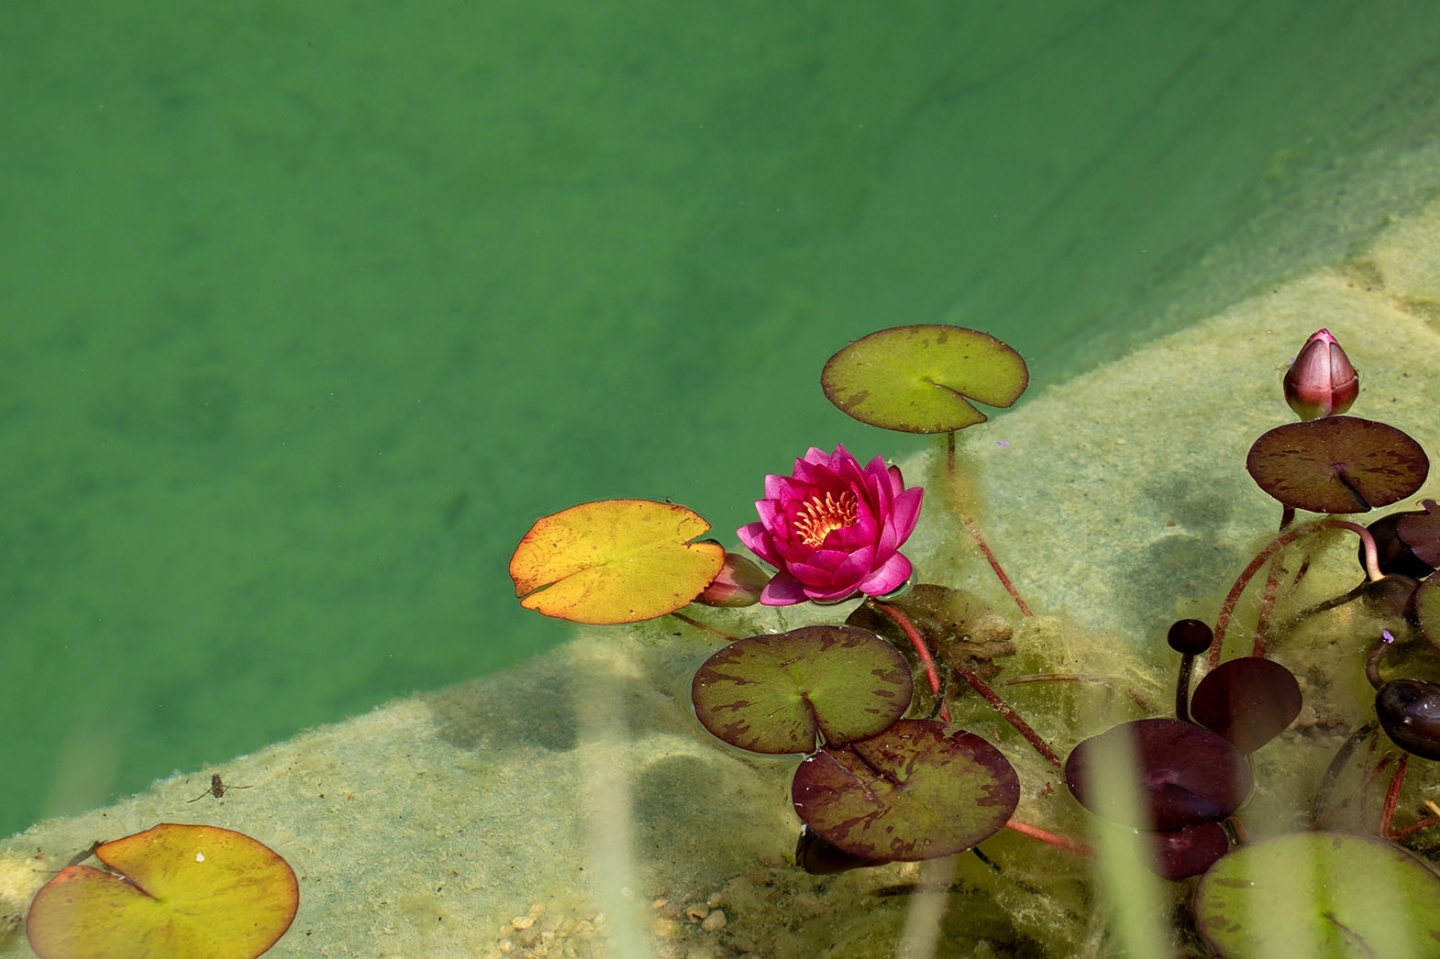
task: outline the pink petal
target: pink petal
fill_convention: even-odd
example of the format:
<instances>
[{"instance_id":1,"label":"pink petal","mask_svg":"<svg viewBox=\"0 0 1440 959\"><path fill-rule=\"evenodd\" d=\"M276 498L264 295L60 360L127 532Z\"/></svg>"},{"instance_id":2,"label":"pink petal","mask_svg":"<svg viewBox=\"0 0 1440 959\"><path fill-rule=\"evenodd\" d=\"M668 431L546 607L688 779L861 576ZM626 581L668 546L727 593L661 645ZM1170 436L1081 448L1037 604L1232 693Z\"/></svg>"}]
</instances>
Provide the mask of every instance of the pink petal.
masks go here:
<instances>
[{"instance_id":1,"label":"pink petal","mask_svg":"<svg viewBox=\"0 0 1440 959\"><path fill-rule=\"evenodd\" d=\"M914 487L904 491L895 498L892 519L900 544L908 539L917 523L924 492L922 487Z\"/></svg>"},{"instance_id":2,"label":"pink petal","mask_svg":"<svg viewBox=\"0 0 1440 959\"><path fill-rule=\"evenodd\" d=\"M759 557L778 569L784 566L780 553L776 549L773 539L768 531L762 523L757 522L748 524L737 530L737 536L743 544Z\"/></svg>"},{"instance_id":3,"label":"pink petal","mask_svg":"<svg viewBox=\"0 0 1440 959\"><path fill-rule=\"evenodd\" d=\"M786 572L780 571L762 590L760 603L769 606L779 606L792 605L806 601L809 597L801 584Z\"/></svg>"},{"instance_id":4,"label":"pink petal","mask_svg":"<svg viewBox=\"0 0 1440 959\"><path fill-rule=\"evenodd\" d=\"M820 591L807 588L806 593L808 598L813 601L825 603L839 602L858 594L854 587L846 587L838 590L828 591Z\"/></svg>"},{"instance_id":5,"label":"pink petal","mask_svg":"<svg viewBox=\"0 0 1440 959\"><path fill-rule=\"evenodd\" d=\"M766 499L755 502L755 506L761 522L767 529L774 531L785 530L786 522L779 500Z\"/></svg>"},{"instance_id":6,"label":"pink petal","mask_svg":"<svg viewBox=\"0 0 1440 959\"><path fill-rule=\"evenodd\" d=\"M890 466L887 471L888 477L890 481L892 496L899 496L905 487L900 469L896 466Z\"/></svg>"},{"instance_id":7,"label":"pink petal","mask_svg":"<svg viewBox=\"0 0 1440 959\"><path fill-rule=\"evenodd\" d=\"M887 562L864 579L858 586L860 591L872 596L881 596L898 589L911 575L913 568L909 560L901 554L895 553Z\"/></svg>"}]
</instances>

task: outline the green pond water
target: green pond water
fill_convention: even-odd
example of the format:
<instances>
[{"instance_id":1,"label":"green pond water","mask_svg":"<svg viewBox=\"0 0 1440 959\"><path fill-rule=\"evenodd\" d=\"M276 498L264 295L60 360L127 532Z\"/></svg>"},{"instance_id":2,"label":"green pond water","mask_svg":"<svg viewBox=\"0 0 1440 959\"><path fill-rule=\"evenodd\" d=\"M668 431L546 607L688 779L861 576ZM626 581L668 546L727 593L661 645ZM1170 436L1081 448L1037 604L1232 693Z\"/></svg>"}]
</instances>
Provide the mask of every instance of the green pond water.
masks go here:
<instances>
[{"instance_id":1,"label":"green pond water","mask_svg":"<svg viewBox=\"0 0 1440 959\"><path fill-rule=\"evenodd\" d=\"M822 361L849 339L886 325L943 321L989 330L1025 352L1038 385L1057 382L1304 266L1328 261L1440 182L1440 173L1398 162L1427 137L1439 90L1440 9L1429 3L1217 2L1177 6L1098 2L795 4L251 2L214 7L24 2L0 17L0 641L0 832L101 804L178 769L195 769L409 693L492 672L561 642L569 630L518 609L505 570L511 549L538 515L611 496L670 497L703 513L728 542L770 473L815 444L897 456L921 445L850 422L825 402L816 383Z\"/></svg>"}]
</instances>

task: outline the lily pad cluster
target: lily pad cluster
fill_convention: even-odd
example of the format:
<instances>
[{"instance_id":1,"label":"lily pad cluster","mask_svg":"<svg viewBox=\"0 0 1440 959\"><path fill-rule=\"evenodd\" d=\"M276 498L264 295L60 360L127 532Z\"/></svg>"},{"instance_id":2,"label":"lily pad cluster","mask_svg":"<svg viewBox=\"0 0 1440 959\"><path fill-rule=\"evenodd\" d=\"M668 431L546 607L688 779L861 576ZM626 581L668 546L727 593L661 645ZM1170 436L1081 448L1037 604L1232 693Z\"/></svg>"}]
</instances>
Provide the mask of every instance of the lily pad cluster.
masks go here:
<instances>
[{"instance_id":1,"label":"lily pad cluster","mask_svg":"<svg viewBox=\"0 0 1440 959\"><path fill-rule=\"evenodd\" d=\"M951 702L973 693L1023 737L1068 789L1034 784L1039 817L1071 801L1135 839L1140 859L1162 878L1194 886L1190 951L1228 956L1291 954L1351 956L1426 954L1440 938L1439 879L1401 846L1440 821L1440 812L1397 827L1408 762L1440 761L1440 682L1416 672L1418 646L1440 646L1440 506L1432 499L1361 525L1345 517L1397 504L1422 490L1430 464L1420 444L1397 427L1347 414L1359 396L1359 376L1333 334L1321 329L1307 342L1281 383L1286 400L1302 421L1271 429L1255 441L1244 464L1259 487L1282 504L1280 531L1240 573L1212 623L1190 618L1174 624L1167 639L1181 657L1173 716L1146 715L1057 750L991 687L1016 649L1011 624L980 600L946 584L904 582L913 569L899 550L915 525L922 496L879 458L863 466L844 449L807 451L789 476L769 476L753 522L739 536L775 575L701 537L709 526L685 507L626 500L583 505L543 519L526 535L510 564L518 598L530 609L586 623L618 623L671 615L728 641L694 673L690 692L696 718L707 732L739 750L798 757L788 797L801 823L794 859L799 868L822 874L953 855L979 846L1006 826L1057 848L1056 855L1095 855L1085 842L1016 818L1022 780L1005 748L951 722ZM1010 407L1025 390L1029 374L1018 352L986 333L934 324L882 329L832 355L820 378L825 395L843 412L872 426L947 436L949 483L960 484L953 434L987 419L978 406ZM1391 616L1382 637L1332 636L1335 648L1371 651L1345 660L1375 687L1373 710L1337 751L1312 796L1298 802L1305 831L1273 834L1246 810L1267 788L1265 759L1305 745L1290 731L1314 690L1331 684L1310 667L1306 689L1283 662L1307 636L1299 627L1361 598L1369 616ZM829 624L735 638L685 605L835 603L857 599ZM1344 594L1303 606L1299 586L1336 529L1359 536L1360 585ZM1031 615L971 517L960 518L1023 615ZM1067 683L1096 680L1082 673L1039 673L1008 681ZM1240 597L1257 580L1265 585L1256 607L1240 606ZM1339 832L1331 823L1346 810L1357 831ZM1248 630L1246 650L1225 640Z\"/></svg>"},{"instance_id":2,"label":"lily pad cluster","mask_svg":"<svg viewBox=\"0 0 1440 959\"><path fill-rule=\"evenodd\" d=\"M845 863L871 865L944 857L975 846L1005 826L1019 801L1019 778L1000 750L979 737L933 720L901 719L913 700L911 666L894 646L873 633L845 626L810 626L788 632L740 639L715 653L696 671L691 690L697 718L712 734L731 745L759 753L808 753L792 779L792 802L807 829L799 858L835 863L834 854L815 851L817 840L843 854Z\"/></svg>"}]
</instances>

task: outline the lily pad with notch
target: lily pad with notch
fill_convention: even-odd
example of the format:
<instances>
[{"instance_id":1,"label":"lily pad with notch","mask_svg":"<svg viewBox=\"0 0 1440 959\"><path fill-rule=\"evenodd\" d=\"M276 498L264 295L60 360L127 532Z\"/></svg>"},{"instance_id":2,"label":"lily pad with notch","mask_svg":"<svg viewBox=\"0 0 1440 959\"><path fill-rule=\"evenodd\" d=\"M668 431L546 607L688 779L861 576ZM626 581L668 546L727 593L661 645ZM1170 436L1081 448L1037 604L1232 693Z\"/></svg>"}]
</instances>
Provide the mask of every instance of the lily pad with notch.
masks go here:
<instances>
[{"instance_id":1,"label":"lily pad with notch","mask_svg":"<svg viewBox=\"0 0 1440 959\"><path fill-rule=\"evenodd\" d=\"M1423 863L1394 844L1371 837L1330 832L1303 832L1283 835L1238 847L1218 861L1200 881L1195 894L1195 919L1201 935L1226 959L1283 956L1376 957L1433 955L1440 936L1440 879Z\"/></svg>"},{"instance_id":2,"label":"lily pad with notch","mask_svg":"<svg viewBox=\"0 0 1440 959\"><path fill-rule=\"evenodd\" d=\"M33 899L25 926L34 952L43 959L189 959L199 955L216 959L251 959L267 951L289 929L298 908L299 892L296 876L284 859L259 841L238 832L213 826L162 823L148 830L96 846L93 854L114 872L74 864L60 871Z\"/></svg>"},{"instance_id":3,"label":"lily pad with notch","mask_svg":"<svg viewBox=\"0 0 1440 959\"><path fill-rule=\"evenodd\" d=\"M1363 512L1397 502L1421 488L1428 474L1429 460L1420 445L1403 431L1382 423L1354 417L1334 416L1284 425L1268 431L1253 443L1246 460L1247 470L1260 488L1286 506L1321 513L1348 513Z\"/></svg>"},{"instance_id":4,"label":"lily pad with notch","mask_svg":"<svg viewBox=\"0 0 1440 959\"><path fill-rule=\"evenodd\" d=\"M716 737L739 748L766 754L810 753L821 743L837 746L881 732L901 717L911 702L913 685L910 669L902 654L892 645L870 632L846 627L820 625L739 640L718 651L701 666L692 680L692 699L698 720Z\"/></svg>"},{"instance_id":5,"label":"lily pad with notch","mask_svg":"<svg viewBox=\"0 0 1440 959\"><path fill-rule=\"evenodd\" d=\"M970 400L1001 409L1013 405L1028 385L1028 368L1019 353L998 339L984 332L942 324L921 324L880 330L853 342L833 355L822 370L821 385L827 397L842 411L863 423L913 434L951 432L986 421L987 417Z\"/></svg>"},{"instance_id":6,"label":"lily pad with notch","mask_svg":"<svg viewBox=\"0 0 1440 959\"><path fill-rule=\"evenodd\" d=\"M614 624L636 622L665 615L688 605L718 576L724 563L724 547L713 541L690 542L711 528L708 522L688 508L675 504L628 499L584 503L538 520L521 540L510 560L509 571L523 607L554 617L587 624Z\"/></svg>"},{"instance_id":7,"label":"lily pad with notch","mask_svg":"<svg viewBox=\"0 0 1440 959\"><path fill-rule=\"evenodd\" d=\"M1425 499L1421 501L1422 511L1401 514L1397 522L1396 532L1398 537L1416 558L1432 570L1440 567L1440 506L1432 499ZM1414 574L1420 576L1428 575L1423 571Z\"/></svg>"},{"instance_id":8,"label":"lily pad with notch","mask_svg":"<svg viewBox=\"0 0 1440 959\"><path fill-rule=\"evenodd\" d=\"M946 735L944 724L934 720L901 720L878 735L840 747L828 747L802 761L792 782L792 797L797 814L821 839L851 855L872 861L913 861L942 857L973 848L1005 826L1018 804L1020 791L1017 773L1000 751L981 737L962 730Z\"/></svg>"}]
</instances>

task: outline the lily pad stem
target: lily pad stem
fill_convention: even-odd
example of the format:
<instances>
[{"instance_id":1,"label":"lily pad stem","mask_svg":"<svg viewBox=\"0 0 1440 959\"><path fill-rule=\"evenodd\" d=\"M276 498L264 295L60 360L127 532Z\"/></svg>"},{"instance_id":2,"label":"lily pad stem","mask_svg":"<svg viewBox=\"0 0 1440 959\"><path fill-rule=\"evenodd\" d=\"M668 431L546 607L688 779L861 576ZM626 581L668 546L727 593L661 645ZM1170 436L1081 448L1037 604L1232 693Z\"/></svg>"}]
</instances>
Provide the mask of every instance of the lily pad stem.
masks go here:
<instances>
[{"instance_id":1,"label":"lily pad stem","mask_svg":"<svg viewBox=\"0 0 1440 959\"><path fill-rule=\"evenodd\" d=\"M1049 762L1058 769L1063 769L1064 763L1053 749L1015 710L992 690L979 676L960 661L952 659L949 664L958 674L1014 727ZM910 620L898 608L872 600L873 606L893 619L920 652L922 662L927 663L932 675L932 683L938 683L938 677L933 672L933 661L923 638ZM950 718L946 709L942 714L947 722Z\"/></svg>"},{"instance_id":2,"label":"lily pad stem","mask_svg":"<svg viewBox=\"0 0 1440 959\"><path fill-rule=\"evenodd\" d=\"M907 616L895 606L871 598L870 605L875 609L891 618L905 634L912 644L925 670L932 694L941 702L939 714L946 724L952 720L947 705L943 703L942 688L934 661L927 643Z\"/></svg>"},{"instance_id":3,"label":"lily pad stem","mask_svg":"<svg viewBox=\"0 0 1440 959\"><path fill-rule=\"evenodd\" d=\"M1012 818L1004 825L1009 829L1051 845L1091 859L1097 858L1097 853L1093 848L1081 841L1034 826Z\"/></svg>"},{"instance_id":4,"label":"lily pad stem","mask_svg":"<svg viewBox=\"0 0 1440 959\"><path fill-rule=\"evenodd\" d=\"M1360 536L1365 550L1365 564L1368 577L1373 582L1385 578L1378 565L1378 550L1373 536L1364 526L1344 520L1328 519L1301 527L1291 529L1272 540L1251 562L1239 576L1224 600L1216 622L1214 639L1210 649L1208 661L1211 670L1219 665L1226 630L1241 595L1253 577L1277 551L1302 536L1328 529L1348 529Z\"/></svg>"},{"instance_id":5,"label":"lily pad stem","mask_svg":"<svg viewBox=\"0 0 1440 959\"><path fill-rule=\"evenodd\" d=\"M669 615L695 628L711 635L728 643L736 641L738 637L732 636L692 618L686 614L676 611Z\"/></svg>"},{"instance_id":6,"label":"lily pad stem","mask_svg":"<svg viewBox=\"0 0 1440 959\"><path fill-rule=\"evenodd\" d=\"M989 547L976 521L970 517L966 517L964 521L976 544L991 566L1003 586L1024 616L1033 618L1034 614L1018 593Z\"/></svg>"},{"instance_id":7,"label":"lily pad stem","mask_svg":"<svg viewBox=\"0 0 1440 959\"><path fill-rule=\"evenodd\" d=\"M1397 807L1407 768L1409 753L1402 751L1391 779L1382 810L1380 825L1380 832L1382 837L1389 839L1393 838L1392 827L1394 814Z\"/></svg>"},{"instance_id":8,"label":"lily pad stem","mask_svg":"<svg viewBox=\"0 0 1440 959\"><path fill-rule=\"evenodd\" d=\"M966 515L961 517L972 538L1005 589L1023 615L1029 618L1035 615L1020 596L989 546L977 522L973 517ZM955 431L950 431L947 435L947 468L957 512L966 512L961 505L964 499L960 491L960 484L964 481L956 471L955 448Z\"/></svg>"}]
</instances>

